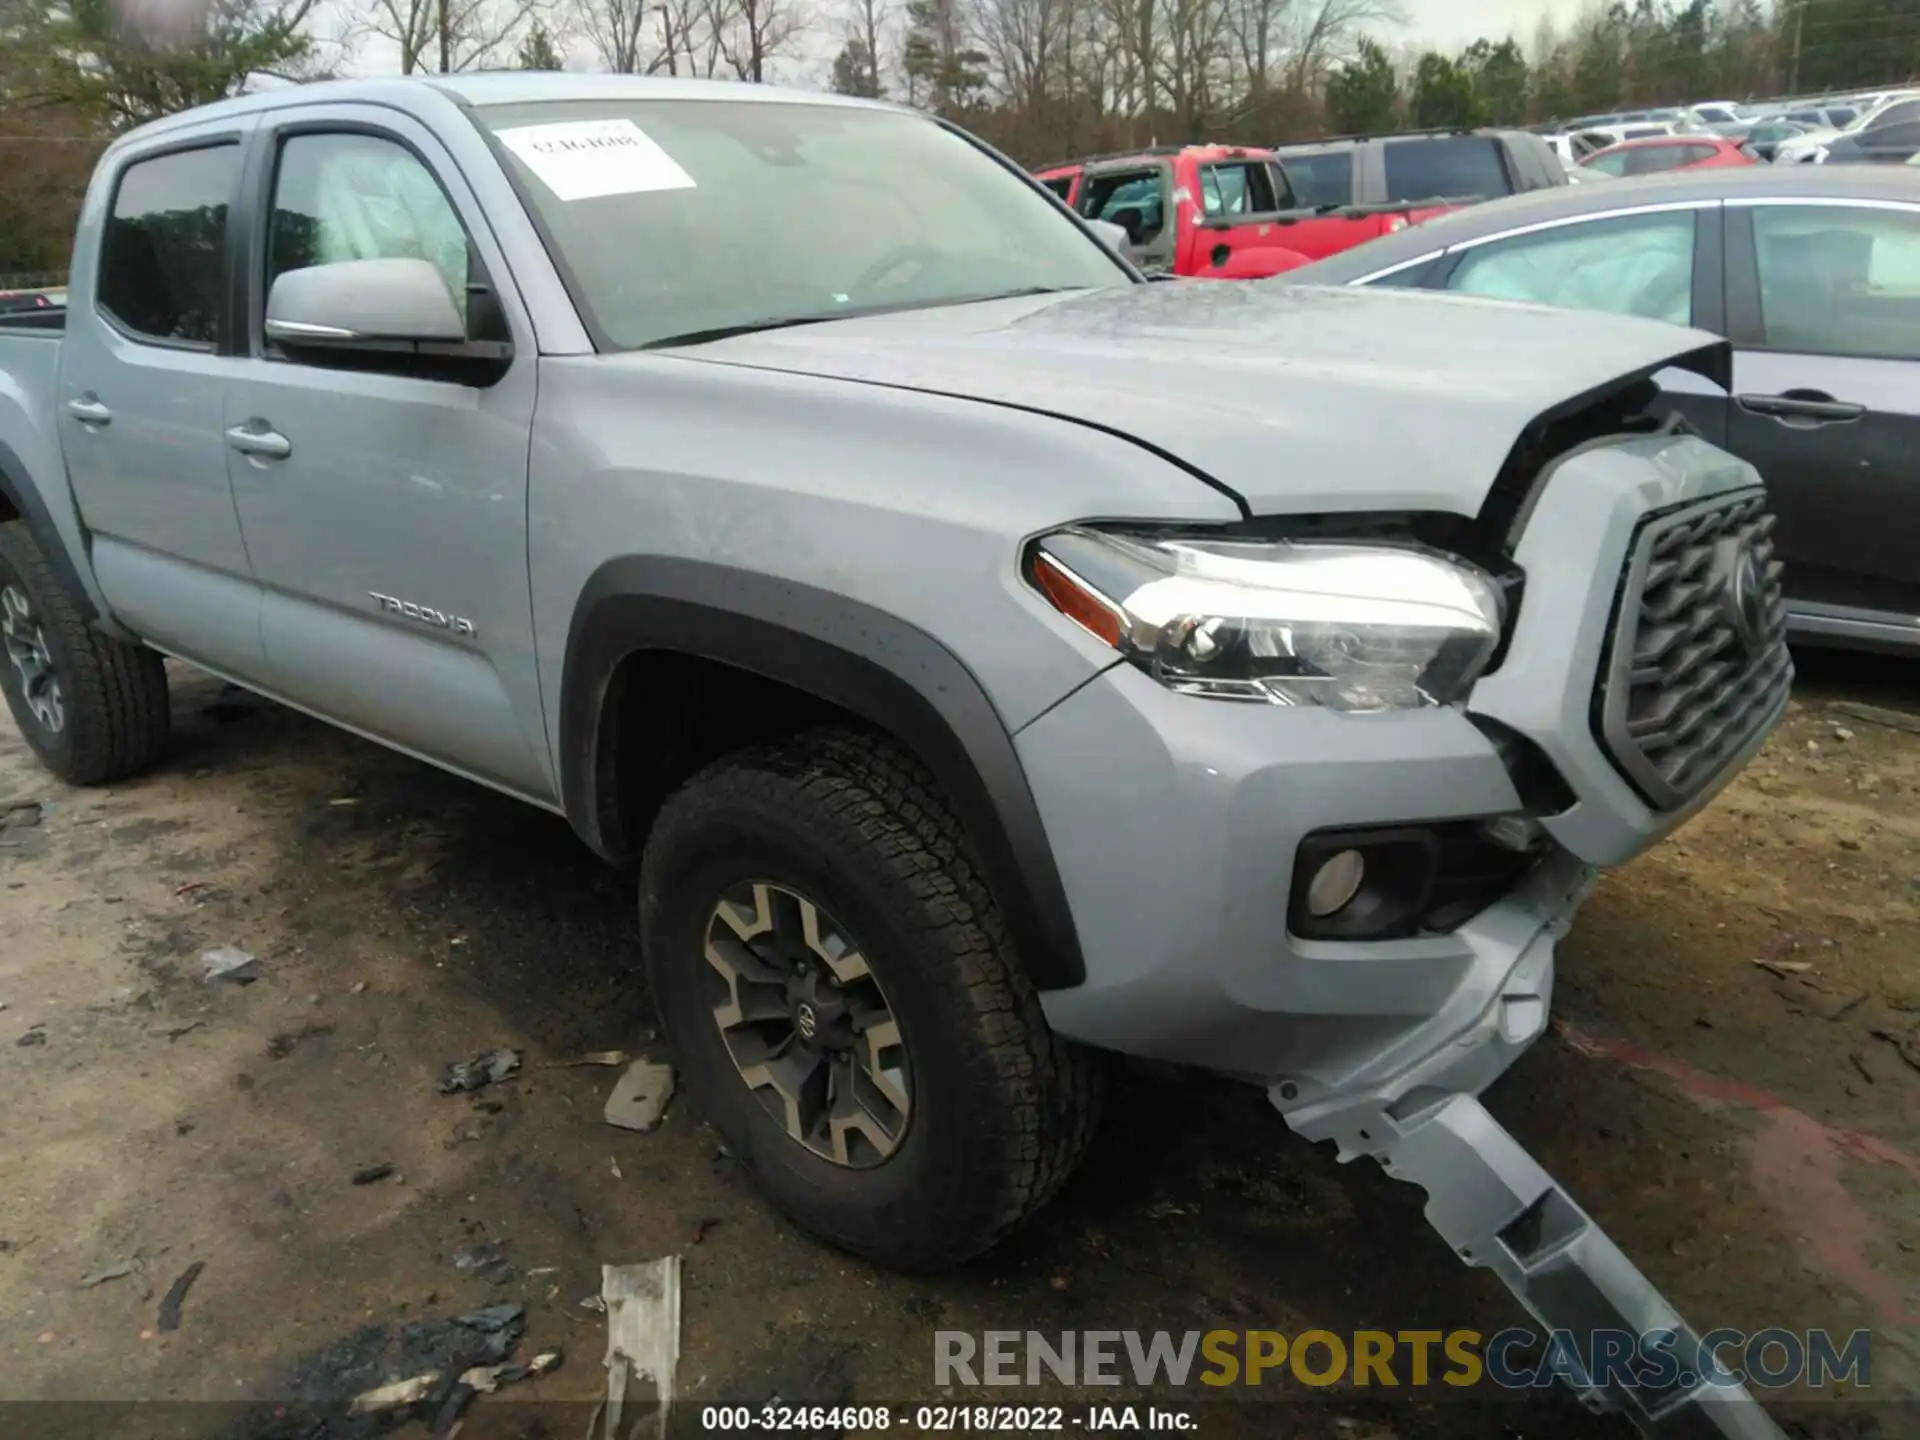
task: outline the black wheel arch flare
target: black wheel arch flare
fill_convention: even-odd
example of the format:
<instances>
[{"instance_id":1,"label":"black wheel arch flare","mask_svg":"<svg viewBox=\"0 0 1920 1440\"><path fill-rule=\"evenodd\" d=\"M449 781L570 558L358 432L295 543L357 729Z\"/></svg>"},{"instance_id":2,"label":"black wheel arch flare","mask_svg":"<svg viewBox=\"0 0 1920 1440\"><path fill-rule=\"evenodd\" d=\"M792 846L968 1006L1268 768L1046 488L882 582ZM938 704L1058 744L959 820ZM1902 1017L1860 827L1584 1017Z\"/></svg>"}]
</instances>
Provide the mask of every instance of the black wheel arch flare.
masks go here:
<instances>
[{"instance_id":1,"label":"black wheel arch flare","mask_svg":"<svg viewBox=\"0 0 1920 1440\"><path fill-rule=\"evenodd\" d=\"M570 623L562 684L559 748L562 796L569 822L592 849L613 860L620 846L607 832L612 789L605 784L602 723L611 683L622 662L638 651L668 652L718 662L808 693L887 732L926 764L958 816L978 855L1029 980L1042 991L1078 985L1086 976L1073 919L1039 812L1008 730L974 674L939 640L894 615L828 591L715 563L671 557L628 556L602 563L583 588Z\"/></svg>"},{"instance_id":2,"label":"black wheel arch flare","mask_svg":"<svg viewBox=\"0 0 1920 1440\"><path fill-rule=\"evenodd\" d=\"M5 518L4 510L18 515L46 559L55 576L84 620L90 623L96 620L97 614L73 561L40 495L31 482L26 468L12 448L0 441L0 520Z\"/></svg>"}]
</instances>

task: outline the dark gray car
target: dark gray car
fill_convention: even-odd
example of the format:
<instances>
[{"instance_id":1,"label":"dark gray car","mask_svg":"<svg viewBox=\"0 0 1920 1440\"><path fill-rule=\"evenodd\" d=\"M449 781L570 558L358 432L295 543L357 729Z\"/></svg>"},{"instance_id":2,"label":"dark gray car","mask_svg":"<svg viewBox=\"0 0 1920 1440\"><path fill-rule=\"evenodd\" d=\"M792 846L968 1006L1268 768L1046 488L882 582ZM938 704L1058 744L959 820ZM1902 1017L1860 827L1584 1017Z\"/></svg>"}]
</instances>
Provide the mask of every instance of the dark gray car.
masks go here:
<instances>
[{"instance_id":1,"label":"dark gray car","mask_svg":"<svg viewBox=\"0 0 1920 1440\"><path fill-rule=\"evenodd\" d=\"M1804 641L1865 648L1920 651L1920 173L1906 167L1793 167L1696 171L1531 194L1453 213L1292 272L1282 282L1422 288L1659 318L1722 333L1737 347L1732 394L1673 370L1661 375L1667 405L1683 412L1704 435L1753 463L1767 481L1776 512L1793 635Z\"/></svg>"}]
</instances>

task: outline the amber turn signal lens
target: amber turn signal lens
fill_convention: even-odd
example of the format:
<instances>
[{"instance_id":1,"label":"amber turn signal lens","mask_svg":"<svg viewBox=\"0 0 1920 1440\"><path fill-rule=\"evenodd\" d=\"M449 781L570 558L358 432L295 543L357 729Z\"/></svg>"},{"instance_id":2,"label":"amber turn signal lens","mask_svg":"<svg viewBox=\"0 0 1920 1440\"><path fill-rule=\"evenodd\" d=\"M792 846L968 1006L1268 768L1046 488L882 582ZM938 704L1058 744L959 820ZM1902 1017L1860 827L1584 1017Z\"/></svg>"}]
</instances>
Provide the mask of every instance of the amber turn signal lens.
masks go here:
<instances>
[{"instance_id":1,"label":"amber turn signal lens","mask_svg":"<svg viewBox=\"0 0 1920 1440\"><path fill-rule=\"evenodd\" d=\"M1044 596L1062 613L1108 645L1118 648L1121 636L1121 619L1110 603L1066 568L1043 552L1036 555L1034 561L1034 582Z\"/></svg>"}]
</instances>

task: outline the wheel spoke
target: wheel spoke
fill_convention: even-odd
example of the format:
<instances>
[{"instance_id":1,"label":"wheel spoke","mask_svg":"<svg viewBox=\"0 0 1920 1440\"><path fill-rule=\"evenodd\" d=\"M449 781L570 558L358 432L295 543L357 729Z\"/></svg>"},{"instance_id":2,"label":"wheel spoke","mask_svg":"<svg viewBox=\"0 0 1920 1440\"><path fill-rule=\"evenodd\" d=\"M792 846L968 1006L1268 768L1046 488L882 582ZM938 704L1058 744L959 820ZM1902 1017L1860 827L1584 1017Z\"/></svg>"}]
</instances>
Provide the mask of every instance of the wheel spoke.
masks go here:
<instances>
[{"instance_id":1,"label":"wheel spoke","mask_svg":"<svg viewBox=\"0 0 1920 1440\"><path fill-rule=\"evenodd\" d=\"M851 1051L837 1057L834 1069L836 1082L829 1128L832 1158L842 1165L855 1164L849 1142L854 1133L862 1136L883 1161L897 1149L904 1128L904 1112L898 1115L893 1129L869 1108L861 1097L858 1077L863 1073L853 1059Z\"/></svg>"},{"instance_id":2,"label":"wheel spoke","mask_svg":"<svg viewBox=\"0 0 1920 1440\"><path fill-rule=\"evenodd\" d=\"M817 928L818 914L814 906L792 892L784 889L773 889L771 897L772 925L774 940L781 958L797 964L808 947L808 938Z\"/></svg>"},{"instance_id":3,"label":"wheel spoke","mask_svg":"<svg viewBox=\"0 0 1920 1440\"><path fill-rule=\"evenodd\" d=\"M803 943L806 949L826 964L837 982L844 985L868 978L870 971L866 961L859 951L851 948L845 938L829 925L823 934L820 912L808 903L802 910L804 925Z\"/></svg>"},{"instance_id":4,"label":"wheel spoke","mask_svg":"<svg viewBox=\"0 0 1920 1440\"><path fill-rule=\"evenodd\" d=\"M741 943L722 937L708 939L704 949L707 964L727 982L727 1000L714 1008L714 1018L724 1032L742 1024L771 1020L785 1020L788 1014L783 992L784 976Z\"/></svg>"},{"instance_id":5,"label":"wheel spoke","mask_svg":"<svg viewBox=\"0 0 1920 1440\"><path fill-rule=\"evenodd\" d=\"M859 1035L859 1043L853 1052L862 1071L873 1086L904 1119L910 1103L905 1088L905 1074L899 1063L903 1044L898 1024L889 1016L880 1023L869 1026Z\"/></svg>"},{"instance_id":6,"label":"wheel spoke","mask_svg":"<svg viewBox=\"0 0 1920 1440\"><path fill-rule=\"evenodd\" d=\"M720 901L715 913L734 933L741 941L749 941L773 929L770 888L762 883L752 886L752 909L745 909L730 899L724 898Z\"/></svg>"},{"instance_id":7,"label":"wheel spoke","mask_svg":"<svg viewBox=\"0 0 1920 1440\"><path fill-rule=\"evenodd\" d=\"M785 1126L790 1136L813 1149L813 1134L826 1107L829 1086L828 1067L823 1059L808 1052L789 1051L786 1055L741 1069L741 1077Z\"/></svg>"}]
</instances>

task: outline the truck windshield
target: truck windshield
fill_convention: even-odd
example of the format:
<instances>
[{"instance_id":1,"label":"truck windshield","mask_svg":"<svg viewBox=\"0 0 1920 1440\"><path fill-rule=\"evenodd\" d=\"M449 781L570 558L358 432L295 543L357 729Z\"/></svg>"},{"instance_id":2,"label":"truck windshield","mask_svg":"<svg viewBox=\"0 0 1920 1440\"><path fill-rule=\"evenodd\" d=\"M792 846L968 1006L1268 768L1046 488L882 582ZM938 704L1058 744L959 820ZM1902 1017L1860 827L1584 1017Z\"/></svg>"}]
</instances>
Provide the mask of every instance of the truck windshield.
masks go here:
<instances>
[{"instance_id":1,"label":"truck windshield","mask_svg":"<svg viewBox=\"0 0 1920 1440\"><path fill-rule=\"evenodd\" d=\"M1131 283L1131 277L1100 242L1082 231L1024 179L950 131L914 114L839 105L691 100L613 100L489 106L476 110L523 189L602 347L625 349L714 338L727 333L1020 294Z\"/></svg>"}]
</instances>

